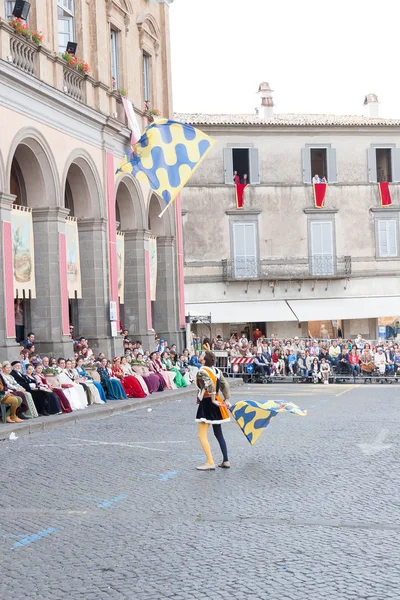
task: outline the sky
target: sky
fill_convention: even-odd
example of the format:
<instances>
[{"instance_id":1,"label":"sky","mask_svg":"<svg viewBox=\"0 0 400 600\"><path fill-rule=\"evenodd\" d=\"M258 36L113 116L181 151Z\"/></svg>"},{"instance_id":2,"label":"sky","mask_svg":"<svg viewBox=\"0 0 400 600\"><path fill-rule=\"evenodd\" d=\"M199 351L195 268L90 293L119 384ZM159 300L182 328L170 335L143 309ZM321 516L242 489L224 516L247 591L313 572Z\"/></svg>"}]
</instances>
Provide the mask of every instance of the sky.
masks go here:
<instances>
[{"instance_id":1,"label":"sky","mask_svg":"<svg viewBox=\"0 0 400 600\"><path fill-rule=\"evenodd\" d=\"M362 103L367 93L377 93L380 103L380 116L400 118L400 55L399 34L400 2L396 0L174 0L170 7L174 112L230 113L253 113L260 102L256 92L261 81L268 81L274 92L275 112L280 113L368 114Z\"/></svg>"}]
</instances>

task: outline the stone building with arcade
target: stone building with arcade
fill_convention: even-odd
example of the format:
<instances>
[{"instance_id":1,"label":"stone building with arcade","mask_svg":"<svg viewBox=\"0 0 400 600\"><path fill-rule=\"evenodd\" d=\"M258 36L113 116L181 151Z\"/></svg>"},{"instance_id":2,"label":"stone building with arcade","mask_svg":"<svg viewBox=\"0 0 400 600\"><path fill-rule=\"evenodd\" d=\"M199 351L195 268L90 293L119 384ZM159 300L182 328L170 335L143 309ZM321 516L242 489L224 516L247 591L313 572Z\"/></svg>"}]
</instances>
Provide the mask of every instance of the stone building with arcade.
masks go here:
<instances>
[{"instance_id":1,"label":"stone building with arcade","mask_svg":"<svg viewBox=\"0 0 400 600\"><path fill-rule=\"evenodd\" d=\"M39 45L24 36L8 23L14 4L4 0L0 7L0 245L2 272L0 279L0 357L16 356L16 324L35 333L39 352L71 356L70 325L74 327L74 336L85 335L94 350L111 354L122 349L118 332L120 323L149 349L154 344L154 331L171 342L179 342L184 327L183 266L179 250L181 213L179 200L158 218L165 204L128 174L114 178L120 161L129 146L130 136L121 95L131 98L142 131L147 123L148 107L158 109L164 117L172 114L169 33L169 2L118 0L83 2L71 0L47 0L41 3L33 0L28 19L29 30L43 32L43 41ZM71 67L62 56L69 41L77 42L77 55L90 66L90 73Z\"/></svg>"}]
</instances>

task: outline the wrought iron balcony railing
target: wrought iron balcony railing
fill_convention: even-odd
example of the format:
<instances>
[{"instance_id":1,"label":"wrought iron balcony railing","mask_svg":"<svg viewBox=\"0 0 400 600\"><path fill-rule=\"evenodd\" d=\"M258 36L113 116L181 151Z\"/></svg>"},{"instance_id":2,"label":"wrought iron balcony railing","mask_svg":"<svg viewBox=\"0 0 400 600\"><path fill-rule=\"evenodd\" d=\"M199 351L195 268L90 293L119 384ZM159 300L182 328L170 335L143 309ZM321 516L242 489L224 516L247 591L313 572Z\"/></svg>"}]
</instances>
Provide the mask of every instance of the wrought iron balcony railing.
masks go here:
<instances>
[{"instance_id":1,"label":"wrought iron balcony railing","mask_svg":"<svg viewBox=\"0 0 400 600\"><path fill-rule=\"evenodd\" d=\"M271 280L280 279L284 280L310 278L310 277L321 278L331 277L350 276L352 272L352 265L351 256L338 257L330 256L312 256L314 257L282 260L269 259L259 260L256 258L239 258L232 260L222 260L222 278L224 281L246 279L267 279Z\"/></svg>"}]
</instances>

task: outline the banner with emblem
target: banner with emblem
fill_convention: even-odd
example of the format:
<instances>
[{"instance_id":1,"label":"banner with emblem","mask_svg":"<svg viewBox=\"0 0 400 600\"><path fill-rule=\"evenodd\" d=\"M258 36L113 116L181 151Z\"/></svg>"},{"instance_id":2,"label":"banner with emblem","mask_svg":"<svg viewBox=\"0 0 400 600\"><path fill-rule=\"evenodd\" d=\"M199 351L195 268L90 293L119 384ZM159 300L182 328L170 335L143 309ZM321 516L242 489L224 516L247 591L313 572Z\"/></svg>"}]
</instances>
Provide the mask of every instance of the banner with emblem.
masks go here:
<instances>
[{"instance_id":1,"label":"banner with emblem","mask_svg":"<svg viewBox=\"0 0 400 600\"><path fill-rule=\"evenodd\" d=\"M151 301L156 301L157 276L157 238L152 236L151 236L149 240L150 269L150 287Z\"/></svg>"},{"instance_id":2,"label":"banner with emblem","mask_svg":"<svg viewBox=\"0 0 400 600\"><path fill-rule=\"evenodd\" d=\"M117 258L117 263L118 285L118 294L120 303L124 305L124 278L125 260L124 237L124 233L117 232L116 240Z\"/></svg>"},{"instance_id":3,"label":"banner with emblem","mask_svg":"<svg viewBox=\"0 0 400 600\"><path fill-rule=\"evenodd\" d=\"M82 298L81 276L80 259L80 253L77 220L75 217L66 217L65 229L67 264L68 297L72 299L77 298Z\"/></svg>"},{"instance_id":4,"label":"banner with emblem","mask_svg":"<svg viewBox=\"0 0 400 600\"><path fill-rule=\"evenodd\" d=\"M17 205L13 205L11 215L13 268L14 294L15 298L36 298L35 271L34 242L32 216L31 208Z\"/></svg>"}]
</instances>

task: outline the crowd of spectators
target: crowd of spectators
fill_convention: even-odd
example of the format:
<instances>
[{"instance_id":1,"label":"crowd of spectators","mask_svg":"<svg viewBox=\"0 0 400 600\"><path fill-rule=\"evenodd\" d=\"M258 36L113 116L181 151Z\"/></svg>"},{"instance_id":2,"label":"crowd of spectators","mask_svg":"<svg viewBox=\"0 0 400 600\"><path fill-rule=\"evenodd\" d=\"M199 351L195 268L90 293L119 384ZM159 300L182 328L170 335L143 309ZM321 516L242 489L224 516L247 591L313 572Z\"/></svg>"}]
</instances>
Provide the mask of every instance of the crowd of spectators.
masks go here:
<instances>
[{"instance_id":1,"label":"crowd of spectators","mask_svg":"<svg viewBox=\"0 0 400 600\"><path fill-rule=\"evenodd\" d=\"M243 358L250 359L255 373L260 374L267 381L271 381L273 377L296 376L308 381L328 383L334 375L337 382L341 376L345 377L370 376L377 374L383 377L400 376L400 346L394 341L383 341L379 343L367 342L360 333L355 339L319 340L309 338L303 339L296 337L289 339L266 338L261 335L252 341L247 339L245 332L240 335L233 334L229 341L224 341L221 336L203 342L214 350L227 352L228 359L237 358ZM239 372L243 373L247 372L247 365L239 365Z\"/></svg>"},{"instance_id":2,"label":"crowd of spectators","mask_svg":"<svg viewBox=\"0 0 400 600\"><path fill-rule=\"evenodd\" d=\"M151 394L169 389L183 388L193 384L200 365L198 352L191 357L188 350L178 354L175 344L169 347L167 340L155 339L154 346L151 351L143 351L141 340L133 341L129 338L129 331L123 330L123 337L124 354L109 359L102 353L95 355L88 345L88 340L82 337L74 341L74 355L66 358L41 355L36 352L34 333L30 332L20 347L20 356L11 362L7 361L0 364L0 401L6 408L6 421L10 423L20 423L27 419L66 413L76 410L80 410L94 404L102 404L110 400L120 400L128 398L143 398Z\"/></svg>"}]
</instances>

